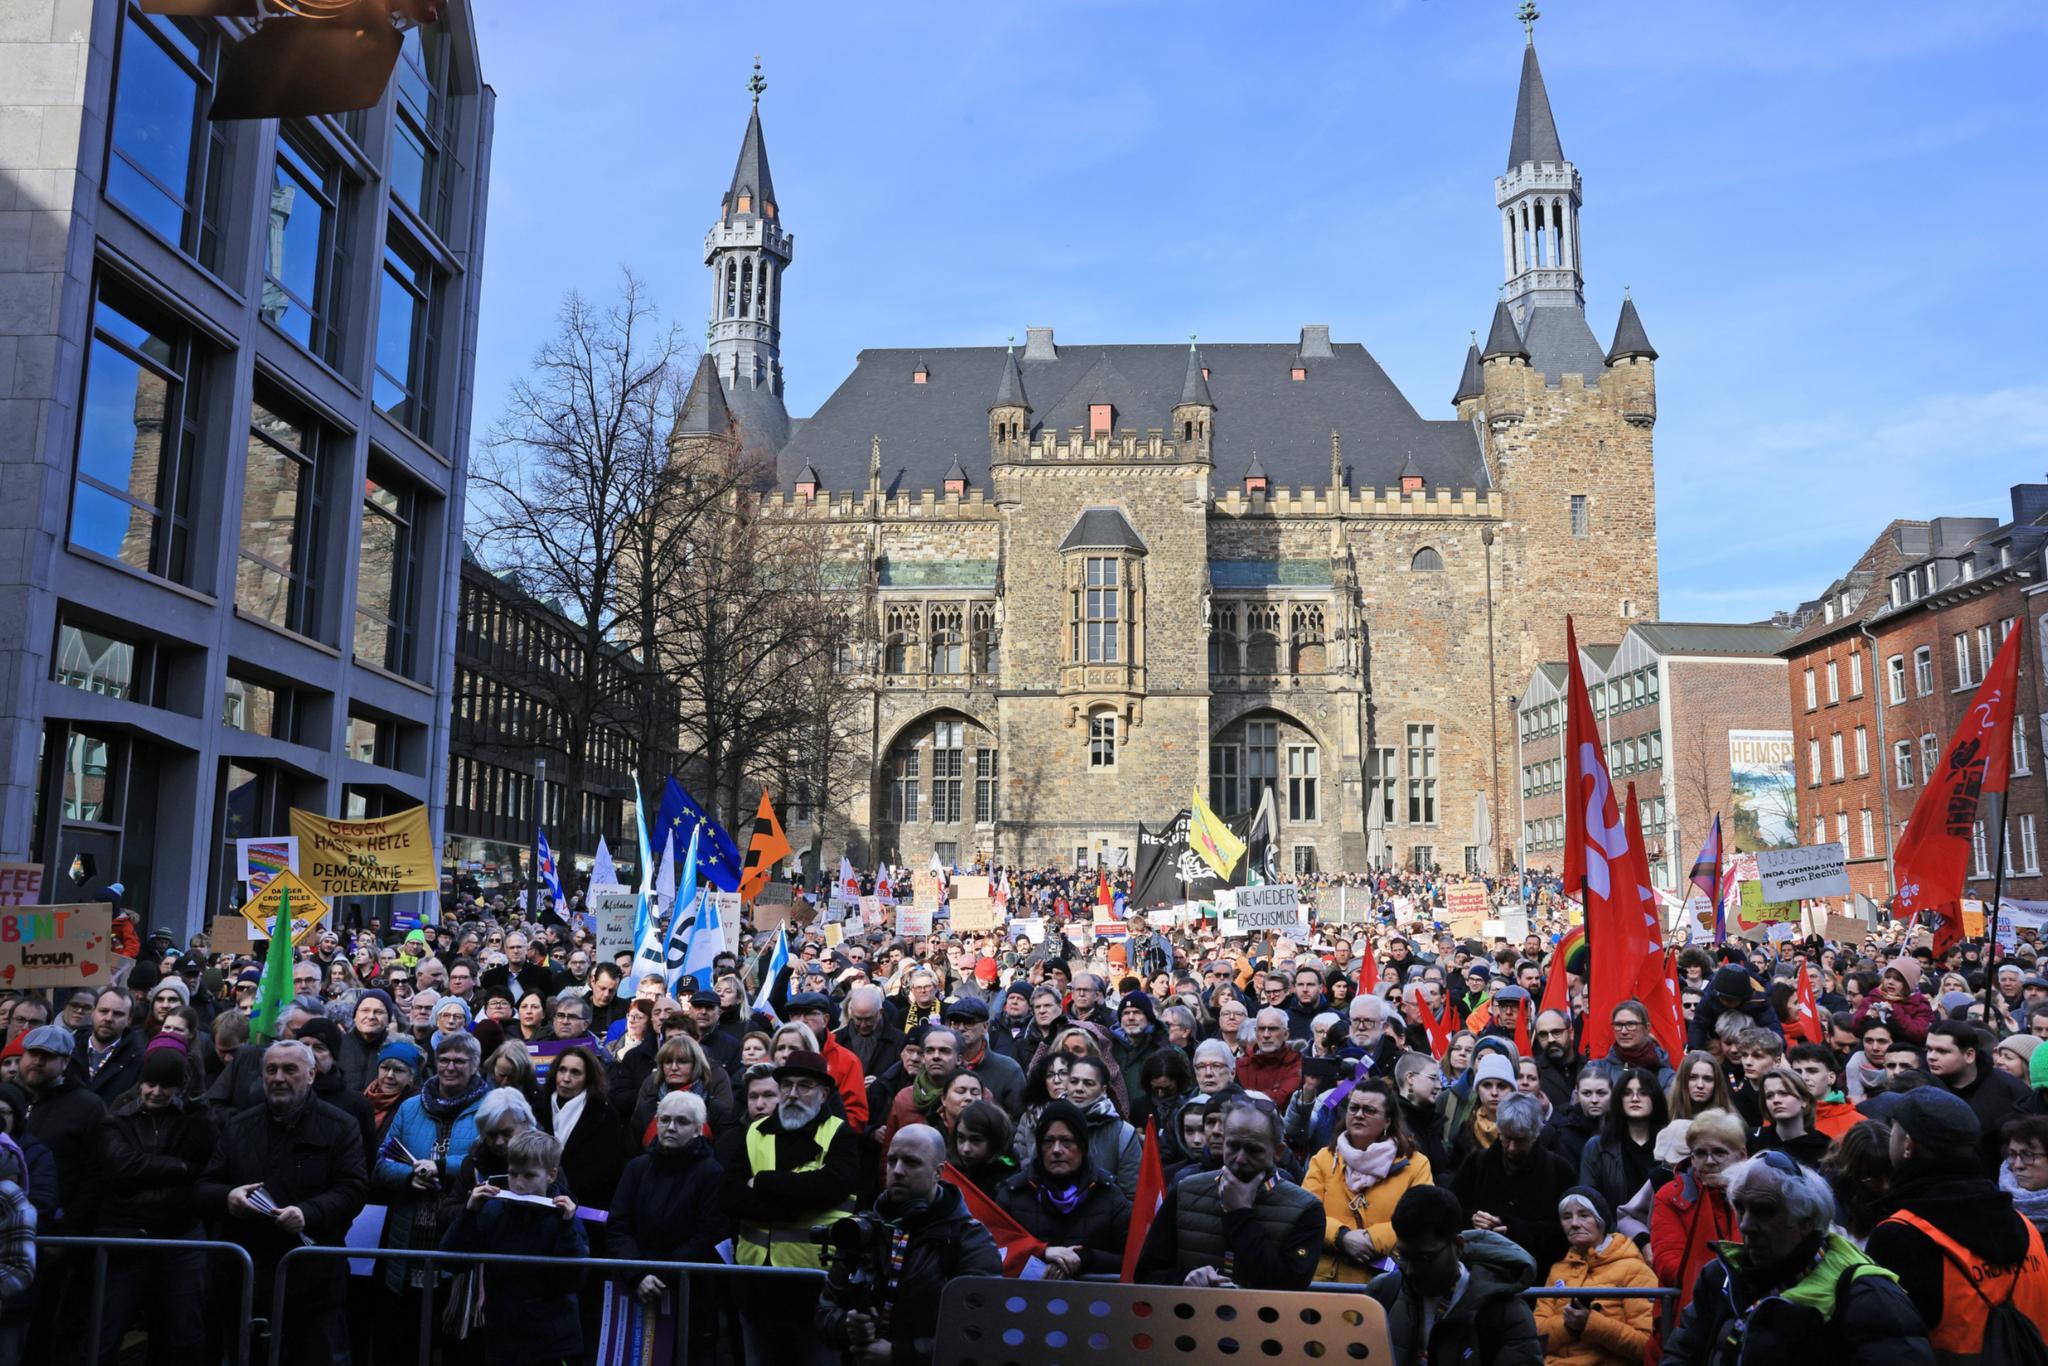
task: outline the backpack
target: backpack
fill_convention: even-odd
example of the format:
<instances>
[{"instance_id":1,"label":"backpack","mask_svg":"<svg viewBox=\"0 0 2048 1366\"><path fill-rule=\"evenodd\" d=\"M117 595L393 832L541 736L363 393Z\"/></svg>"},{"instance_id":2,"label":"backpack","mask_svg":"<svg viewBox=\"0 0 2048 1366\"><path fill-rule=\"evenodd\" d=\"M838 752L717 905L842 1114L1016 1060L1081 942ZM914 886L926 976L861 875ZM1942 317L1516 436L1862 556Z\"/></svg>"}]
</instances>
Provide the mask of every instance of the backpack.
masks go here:
<instances>
[{"instance_id":1,"label":"backpack","mask_svg":"<svg viewBox=\"0 0 2048 1366\"><path fill-rule=\"evenodd\" d=\"M1982 1361L1999 1363L2003 1366L2048 1366L2048 1344L2044 1344L2040 1329L2012 1302L2019 1284L2017 1276L2010 1282L2004 1299L1994 1303L1958 1259L1945 1247L1941 1254L1953 1264L1986 1306L1985 1328L1979 1357Z\"/></svg>"}]
</instances>

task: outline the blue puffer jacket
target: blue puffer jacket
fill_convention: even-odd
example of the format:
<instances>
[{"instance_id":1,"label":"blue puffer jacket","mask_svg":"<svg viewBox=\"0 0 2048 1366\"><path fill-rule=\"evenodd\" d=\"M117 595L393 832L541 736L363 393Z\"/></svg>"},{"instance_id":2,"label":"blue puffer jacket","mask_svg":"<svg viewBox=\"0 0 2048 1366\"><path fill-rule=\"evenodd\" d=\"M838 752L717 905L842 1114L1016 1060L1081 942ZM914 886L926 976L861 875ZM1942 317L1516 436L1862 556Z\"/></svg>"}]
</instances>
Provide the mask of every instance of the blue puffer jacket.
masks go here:
<instances>
[{"instance_id":1,"label":"blue puffer jacket","mask_svg":"<svg viewBox=\"0 0 2048 1366\"><path fill-rule=\"evenodd\" d=\"M371 1197L389 1204L382 1240L383 1247L398 1249L438 1247L442 1236L438 1204L443 1192L450 1188L477 1137L475 1115L487 1091L480 1077L460 1096L446 1101L438 1098L438 1082L430 1081L427 1090L400 1103L386 1131L385 1142L370 1173ZM423 1285L423 1274L407 1264L393 1261L383 1267L387 1287L396 1292L405 1284ZM434 1160L437 1165L441 1188L422 1192L411 1185L414 1160Z\"/></svg>"}]
</instances>

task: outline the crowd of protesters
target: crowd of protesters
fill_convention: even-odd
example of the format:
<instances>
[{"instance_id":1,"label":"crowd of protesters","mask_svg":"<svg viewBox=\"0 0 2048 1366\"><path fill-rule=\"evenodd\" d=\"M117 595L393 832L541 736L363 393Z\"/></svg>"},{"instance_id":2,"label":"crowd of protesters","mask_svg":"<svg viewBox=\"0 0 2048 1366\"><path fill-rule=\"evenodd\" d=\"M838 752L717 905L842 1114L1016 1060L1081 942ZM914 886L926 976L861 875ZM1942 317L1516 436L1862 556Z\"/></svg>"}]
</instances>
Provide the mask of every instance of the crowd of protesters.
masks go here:
<instances>
[{"instance_id":1,"label":"crowd of protesters","mask_svg":"<svg viewBox=\"0 0 2048 1366\"><path fill-rule=\"evenodd\" d=\"M1488 890L1530 918L1526 936L1479 941L1445 929L1442 877L1345 876L1370 909L1292 941L1222 939L1212 923L1162 925L1133 909L1116 937L1086 935L1096 873L1008 871L1009 915L1038 921L1037 935L949 932L907 941L861 921L792 925L785 972L761 981L774 931L749 936L702 980L625 977L631 955L601 955L583 924L463 899L435 927L319 933L302 946L278 1042L250 1042L260 961L150 936L117 987L0 996L0 1366L81 1358L92 1257L39 1234L150 1240L111 1254L97 1330L104 1362L143 1333L151 1363L216 1363L235 1324L232 1279L193 1244L212 1237L247 1249L264 1318L282 1256L302 1244L533 1256L530 1266L297 1258L271 1329L293 1362L412 1362L424 1310L443 1361L587 1362L635 1311L689 1336L695 1359L929 1361L948 1279L1014 1271L1020 1230L1031 1273L1275 1291L1350 1284L1384 1305L1397 1362L1738 1363L1829 1349L1847 1363L2030 1360L2021 1330L2047 1321L2048 981L2027 938L1999 957L1972 943L1938 958L1891 925L1862 940L1692 946L1676 954L1685 1048L1660 1047L1650 1007L1631 999L1604 1009L1613 1045L1587 1058L1588 964L1556 950L1566 908L1552 879L1511 879ZM824 1268L814 1230L866 1212L889 1230L880 1295L854 1301L838 1281L704 1280L682 1306L675 1264ZM1675 1291L1675 1307L1645 1296L1526 1296L1529 1289ZM584 1256L648 1263L643 1273L579 1274ZM1797 1007L1802 962L1817 1009Z\"/></svg>"}]
</instances>

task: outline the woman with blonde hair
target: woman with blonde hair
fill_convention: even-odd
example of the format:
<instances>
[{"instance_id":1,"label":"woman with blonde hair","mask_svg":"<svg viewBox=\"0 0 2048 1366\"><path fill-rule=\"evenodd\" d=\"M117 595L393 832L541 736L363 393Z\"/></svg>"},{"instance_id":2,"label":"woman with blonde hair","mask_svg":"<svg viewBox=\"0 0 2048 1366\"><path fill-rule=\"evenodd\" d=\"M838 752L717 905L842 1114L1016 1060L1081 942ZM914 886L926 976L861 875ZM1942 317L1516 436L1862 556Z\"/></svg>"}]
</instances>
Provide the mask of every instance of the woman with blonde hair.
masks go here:
<instances>
[{"instance_id":1,"label":"woman with blonde hair","mask_svg":"<svg viewBox=\"0 0 2048 1366\"><path fill-rule=\"evenodd\" d=\"M1701 1269L1716 1257L1716 1243L1743 1241L1740 1227L1724 1189L1728 1171L1748 1156L1748 1127L1734 1110L1707 1109L1686 1122L1687 1159L1676 1169L1676 1175L1655 1193L1651 1223L1651 1261L1660 1285L1679 1290L1675 1309L1681 1313L1689 1300Z\"/></svg>"},{"instance_id":2,"label":"woman with blonde hair","mask_svg":"<svg viewBox=\"0 0 2048 1366\"><path fill-rule=\"evenodd\" d=\"M710 1063L696 1039L680 1031L667 1037L655 1055L655 1067L638 1090L627 1133L635 1151L644 1151L651 1142L656 1111L663 1096L676 1091L686 1091L704 1099L713 1131L731 1121L734 1105L730 1079L724 1070Z\"/></svg>"},{"instance_id":3,"label":"woman with blonde hair","mask_svg":"<svg viewBox=\"0 0 2048 1366\"><path fill-rule=\"evenodd\" d=\"M1734 1112L1736 1107L1726 1075L1717 1059L1709 1052L1699 1050L1686 1053L1678 1063L1667 1091L1668 1121L1654 1144L1657 1160L1674 1169L1686 1159L1686 1127L1695 1116L1711 1109Z\"/></svg>"},{"instance_id":4,"label":"woman with blonde hair","mask_svg":"<svg viewBox=\"0 0 2048 1366\"><path fill-rule=\"evenodd\" d=\"M781 1026L775 1031L770 1044L770 1058L778 1067L795 1051L818 1052L817 1038L806 1024L793 1022Z\"/></svg>"}]
</instances>

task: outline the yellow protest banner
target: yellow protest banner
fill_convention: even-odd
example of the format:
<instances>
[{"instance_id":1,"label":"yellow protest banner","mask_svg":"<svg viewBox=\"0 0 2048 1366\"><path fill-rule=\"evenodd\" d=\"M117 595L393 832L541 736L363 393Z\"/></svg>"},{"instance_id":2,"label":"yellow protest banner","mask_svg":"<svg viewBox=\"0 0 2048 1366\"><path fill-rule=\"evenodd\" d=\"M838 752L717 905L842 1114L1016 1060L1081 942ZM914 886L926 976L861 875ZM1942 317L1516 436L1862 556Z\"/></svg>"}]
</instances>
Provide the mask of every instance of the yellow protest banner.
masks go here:
<instances>
[{"instance_id":1,"label":"yellow protest banner","mask_svg":"<svg viewBox=\"0 0 2048 1366\"><path fill-rule=\"evenodd\" d=\"M324 817L296 809L290 811L291 832L300 842L300 875L312 888L326 895L372 895L439 890L439 880L427 809L422 805L393 815L356 821Z\"/></svg>"},{"instance_id":2,"label":"yellow protest banner","mask_svg":"<svg viewBox=\"0 0 2048 1366\"><path fill-rule=\"evenodd\" d=\"M240 914L264 940L269 938L285 892L290 892L292 935L293 946L300 944L329 913L330 907L303 879L287 870L275 873L259 893L240 909Z\"/></svg>"}]
</instances>

